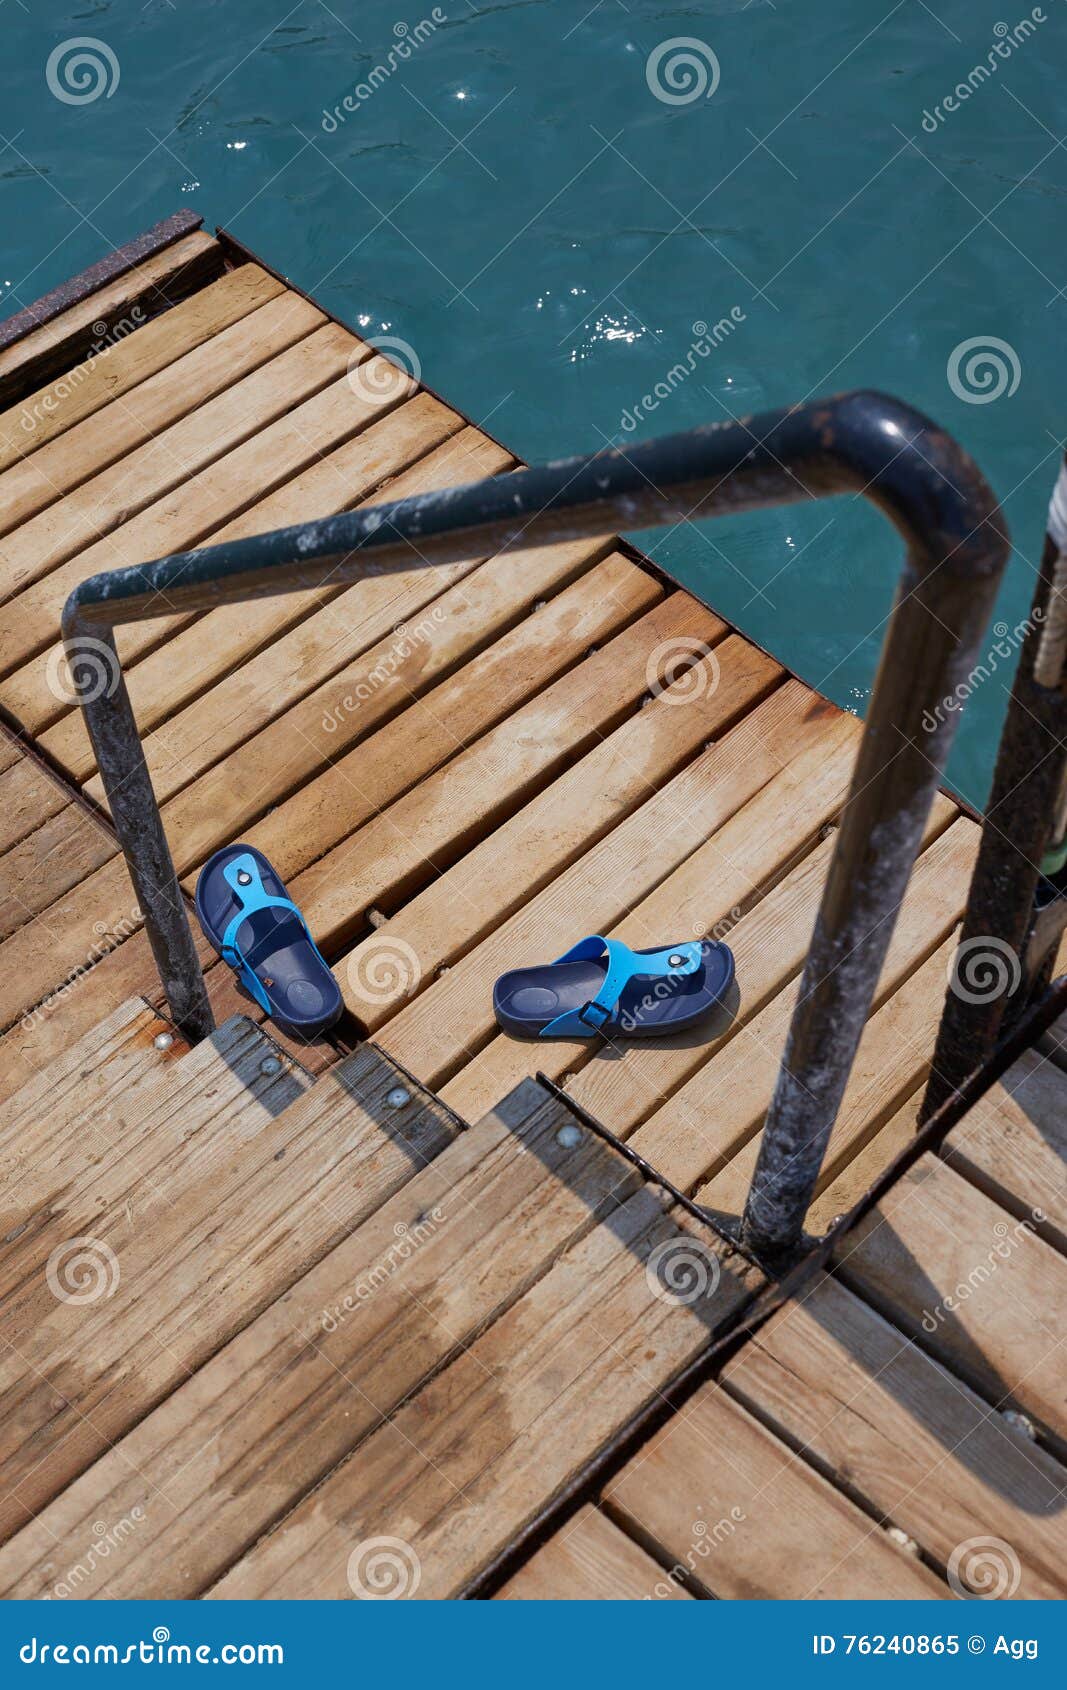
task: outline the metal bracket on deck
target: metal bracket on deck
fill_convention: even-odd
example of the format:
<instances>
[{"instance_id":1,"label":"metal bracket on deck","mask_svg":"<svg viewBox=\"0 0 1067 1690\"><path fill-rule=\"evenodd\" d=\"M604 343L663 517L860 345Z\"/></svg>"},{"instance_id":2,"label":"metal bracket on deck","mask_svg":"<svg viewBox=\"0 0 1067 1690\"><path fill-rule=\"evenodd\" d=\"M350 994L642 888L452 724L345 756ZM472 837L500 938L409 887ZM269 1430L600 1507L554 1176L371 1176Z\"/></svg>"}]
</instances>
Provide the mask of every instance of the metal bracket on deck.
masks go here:
<instances>
[{"instance_id":1,"label":"metal bracket on deck","mask_svg":"<svg viewBox=\"0 0 1067 1690\"><path fill-rule=\"evenodd\" d=\"M849 493L867 497L890 519L905 541L906 555L860 746L744 1218L744 1246L761 1259L788 1255L798 1240L927 818L954 736L956 712L939 708L973 668L1009 551L996 500L974 462L954 440L914 409L879 393L857 392L632 446L565 460L95 576L73 591L63 613L64 639L119 841L123 848L174 1018L192 1039L210 1032L213 1018L120 666L112 630L121 623L436 565L508 550ZM99 687L101 663L107 664L109 685Z\"/></svg>"}]
</instances>

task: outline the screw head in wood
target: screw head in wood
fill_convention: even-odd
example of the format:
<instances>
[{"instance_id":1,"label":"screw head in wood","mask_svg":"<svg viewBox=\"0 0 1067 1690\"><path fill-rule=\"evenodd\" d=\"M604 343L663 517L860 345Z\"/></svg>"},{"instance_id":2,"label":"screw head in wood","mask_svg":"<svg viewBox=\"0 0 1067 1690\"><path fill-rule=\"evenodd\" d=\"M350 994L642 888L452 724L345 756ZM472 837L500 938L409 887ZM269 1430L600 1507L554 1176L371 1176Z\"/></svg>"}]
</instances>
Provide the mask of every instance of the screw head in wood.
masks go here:
<instances>
[{"instance_id":1,"label":"screw head in wood","mask_svg":"<svg viewBox=\"0 0 1067 1690\"><path fill-rule=\"evenodd\" d=\"M410 1101L411 1094L404 1086L394 1086L386 1095L386 1104L393 1108L401 1108Z\"/></svg>"}]
</instances>

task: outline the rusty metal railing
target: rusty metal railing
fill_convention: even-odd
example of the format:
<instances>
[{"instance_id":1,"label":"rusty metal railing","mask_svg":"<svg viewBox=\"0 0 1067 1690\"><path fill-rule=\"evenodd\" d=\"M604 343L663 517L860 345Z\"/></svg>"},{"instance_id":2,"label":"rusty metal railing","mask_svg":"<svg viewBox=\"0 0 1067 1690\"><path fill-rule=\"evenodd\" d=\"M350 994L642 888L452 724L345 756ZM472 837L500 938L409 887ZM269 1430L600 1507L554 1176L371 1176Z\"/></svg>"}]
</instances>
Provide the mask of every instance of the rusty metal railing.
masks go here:
<instances>
[{"instance_id":1,"label":"rusty metal railing","mask_svg":"<svg viewBox=\"0 0 1067 1690\"><path fill-rule=\"evenodd\" d=\"M63 635L77 686L84 641L112 665L116 684L96 693L86 671L81 701L111 812L174 1019L195 1040L214 1027L204 981L115 647L114 627L127 622L460 560L476 555L846 493L862 494L879 507L904 537L906 553L847 802L845 806L744 1217L744 1243L769 1263L795 1248L954 731L956 717L931 714L973 666L1009 549L994 497L973 461L950 437L912 408L878 393L859 392L633 446L546 465L95 576L73 591L63 613Z\"/></svg>"}]
</instances>

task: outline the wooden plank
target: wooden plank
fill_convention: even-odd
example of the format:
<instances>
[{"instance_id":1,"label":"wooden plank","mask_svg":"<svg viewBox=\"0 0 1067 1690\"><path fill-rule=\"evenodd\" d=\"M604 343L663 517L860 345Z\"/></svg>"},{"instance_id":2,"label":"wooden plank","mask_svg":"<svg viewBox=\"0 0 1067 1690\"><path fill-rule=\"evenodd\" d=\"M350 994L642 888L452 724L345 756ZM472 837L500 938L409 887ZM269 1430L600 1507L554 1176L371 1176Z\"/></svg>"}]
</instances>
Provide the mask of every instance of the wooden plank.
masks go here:
<instances>
[{"instance_id":1,"label":"wooden plank","mask_svg":"<svg viewBox=\"0 0 1067 1690\"><path fill-rule=\"evenodd\" d=\"M817 1194L808 1212L805 1228L814 1235L825 1233L836 1219L850 1210L873 1184L875 1180L907 1146L915 1135L924 1086L920 1087L859 1153L838 1172Z\"/></svg>"},{"instance_id":2,"label":"wooden plank","mask_svg":"<svg viewBox=\"0 0 1067 1690\"><path fill-rule=\"evenodd\" d=\"M37 733L73 706L56 631L65 596L91 569L129 566L183 546L234 538L235 517L244 517L242 532L258 532L262 513L252 507L321 456L357 432L391 405L381 393L365 399L357 396L345 377L314 394L189 480L180 498L165 498L27 590L17 602L28 623L18 642L22 648L56 642L2 683L0 699L29 730ZM194 612L121 626L117 640L124 663L162 643L172 632L193 620ZM400 403L408 380L394 372L398 385L395 402ZM299 381L313 385L310 360ZM303 353L310 341L292 350Z\"/></svg>"},{"instance_id":3,"label":"wooden plank","mask_svg":"<svg viewBox=\"0 0 1067 1690\"><path fill-rule=\"evenodd\" d=\"M23 1086L7 1099L0 1116L0 1153L3 1157L5 1195L12 1156L30 1153L24 1134L41 1132L43 1123L58 1131L95 1106L107 1107L165 1075L188 1047L177 1035L169 1046L159 1050L153 1040L170 1028L140 999L128 999L110 1014L100 1017L83 1037L71 1040L49 1062L41 1062Z\"/></svg>"},{"instance_id":4,"label":"wooden plank","mask_svg":"<svg viewBox=\"0 0 1067 1690\"><path fill-rule=\"evenodd\" d=\"M19 743L0 722L0 772L4 772L16 765L22 755Z\"/></svg>"},{"instance_id":5,"label":"wooden plank","mask_svg":"<svg viewBox=\"0 0 1067 1690\"><path fill-rule=\"evenodd\" d=\"M430 696L447 698L448 711L428 718L421 734L410 735L403 716L362 743L361 790L371 809L385 805L451 752L458 732L473 733L497 719L541 681L550 680L591 641L595 642L659 596L662 590L643 572L616 556L591 574L591 587L579 581ZM0 960L12 962L9 970L0 965L0 1026L6 1027L45 996L68 969L78 968L103 927L110 934L121 921L126 936L136 929L127 874L121 858L116 855L0 946ZM179 873L185 874L243 825L240 808L241 781L232 775L231 762L239 762L255 815L271 803L270 783L281 778L276 764L265 769L245 756L222 764L163 807L164 826ZM506 594L517 578L504 570L479 593L466 583L452 590L468 595L467 642L470 625L484 627L486 598L499 611L498 589ZM305 861L301 853L317 854L315 836L286 831L272 853L278 870L287 877ZM309 773L308 742L304 741L299 768L282 771L290 783ZM321 743L333 743L326 724L319 718ZM523 571L523 593L535 585ZM223 794L215 803L207 800L213 788ZM560 563L544 559L546 572ZM413 660L417 669L424 661L418 653Z\"/></svg>"},{"instance_id":6,"label":"wooden plank","mask_svg":"<svg viewBox=\"0 0 1067 1690\"><path fill-rule=\"evenodd\" d=\"M561 1248L587 1232L634 1189L637 1175L589 1133L576 1148L558 1136L571 1115L531 1083L499 1112L450 1144L298 1282L233 1340L0 1554L0 1589L46 1587L85 1531L84 1516L145 1514L136 1557L105 1571L93 1594L196 1596L484 1326L514 1304Z\"/></svg>"},{"instance_id":7,"label":"wooden plank","mask_svg":"<svg viewBox=\"0 0 1067 1690\"><path fill-rule=\"evenodd\" d=\"M181 1064L185 1083L180 1105L136 1113L96 1167L82 1169L25 1236L0 1259L0 1285L9 1350L0 1367L1 1532L16 1529L327 1253L453 1137L453 1123L434 1101L414 1091L404 1107L389 1107L384 1098L397 1084L398 1071L373 1051L363 1051L304 1091L292 1068L264 1072L264 1057L274 1050L243 1020L196 1048ZM47 1259L71 1237L90 1233L104 1262L117 1258L113 1294L89 1305L55 1302L42 1270ZM44 1426L48 1427L48 1463L38 1456Z\"/></svg>"},{"instance_id":8,"label":"wooden plank","mask_svg":"<svg viewBox=\"0 0 1067 1690\"><path fill-rule=\"evenodd\" d=\"M115 853L114 836L77 800L68 800L60 809L0 857L0 941L54 903Z\"/></svg>"},{"instance_id":9,"label":"wooden plank","mask_svg":"<svg viewBox=\"0 0 1067 1690\"><path fill-rule=\"evenodd\" d=\"M223 607L204 615L129 670L127 682L157 795L162 801L261 729L379 637L396 627L445 587L434 570L415 570L342 589L337 587ZM419 394L311 467L255 510L263 530L385 496L380 483L388 480L388 498L453 484L467 464L476 464L475 475L505 467L511 460L472 429L446 438L461 423L457 415L428 395ZM96 762L78 710L74 710L41 735L41 744L79 783L90 777ZM102 783L94 778L87 789L102 804Z\"/></svg>"},{"instance_id":10,"label":"wooden plank","mask_svg":"<svg viewBox=\"0 0 1067 1690\"><path fill-rule=\"evenodd\" d=\"M27 306L0 321L0 347L7 348L23 338L32 330L51 320L131 269L134 265L202 226L203 219L189 208L160 221L133 240L111 251L75 277L60 284Z\"/></svg>"},{"instance_id":11,"label":"wooden plank","mask_svg":"<svg viewBox=\"0 0 1067 1690\"><path fill-rule=\"evenodd\" d=\"M1067 1262L1025 1222L1016 1220L941 1161L928 1155L911 1169L847 1238L838 1253L839 1272L855 1289L996 1408L1015 1406L1042 1423L1062 1442L1067 1431L1067 1409L1062 1361L1063 1310L1067 1304Z\"/></svg>"},{"instance_id":12,"label":"wooden plank","mask_svg":"<svg viewBox=\"0 0 1067 1690\"><path fill-rule=\"evenodd\" d=\"M919 967L914 966L935 933L931 923L942 913L951 919L952 903L941 885L929 898L929 883L917 882L917 895L909 909L905 906L894 940L873 1006L875 1011L865 1027L856 1061L827 1147L817 1189L824 1189L886 1124L927 1076L932 1055L938 1016L958 939L955 933ZM738 1051L731 1072L721 1074L705 1097L715 1116L720 1165L700 1190L700 1201L729 1214L740 1214L754 1173L762 1137L760 1125L770 1101L773 1080L754 1116L750 1111L748 1050ZM746 1102L740 1119L733 1111L733 1092L744 1089ZM766 1068L771 1068L771 1050L781 1054L782 1042L768 1050ZM960 883L959 902L966 898L967 878ZM725 1118L730 1123L719 1138L719 1121ZM974 828L962 819L957 828Z\"/></svg>"},{"instance_id":13,"label":"wooden plank","mask_svg":"<svg viewBox=\"0 0 1067 1690\"><path fill-rule=\"evenodd\" d=\"M28 755L15 751L11 761L0 773L0 854L15 846L42 823L57 815L70 801L70 796L40 763ZM4 888L3 872L0 868L0 892Z\"/></svg>"},{"instance_id":14,"label":"wooden plank","mask_svg":"<svg viewBox=\"0 0 1067 1690\"><path fill-rule=\"evenodd\" d=\"M381 1037L390 1049L404 1048L441 1085L461 1069L481 1070L487 1044L489 1063L471 1089L464 1080L455 1090L467 1106L484 1081L490 1095L510 1065L530 1056L530 1047L503 1039L490 1044L495 1029L486 984L504 969L560 952L581 931L611 932L620 920L780 768L779 754L768 745L766 729L771 726L796 745L815 724L800 722L790 709L796 700L782 688L758 706L718 743L708 748L486 940L456 962L449 973L387 1023ZM552 1075L564 1072L575 1052L588 1058L589 1050L567 1040L535 1047ZM657 840L657 852L649 853L648 840Z\"/></svg>"},{"instance_id":15,"label":"wooden plank","mask_svg":"<svg viewBox=\"0 0 1067 1690\"><path fill-rule=\"evenodd\" d=\"M113 563L146 561L131 554L137 543L129 528L131 519L180 486L188 495L193 477L343 374L353 343L343 331L328 323L264 362L257 361L242 336L232 348L235 378L224 391L189 413L25 523L2 542L0 590L8 598L57 571L60 564L76 559L79 579L94 571L85 559L85 551L108 536ZM0 647L5 670L33 655L54 632L51 622L42 629L39 621ZM54 603L57 590L41 584L36 597ZM238 371L251 358L256 367L238 377ZM305 314L305 327L312 329L313 312L309 306ZM355 394L349 390L355 416L359 415ZM267 339L286 341L276 330ZM19 610L30 610L25 599Z\"/></svg>"},{"instance_id":16,"label":"wooden plank","mask_svg":"<svg viewBox=\"0 0 1067 1690\"><path fill-rule=\"evenodd\" d=\"M417 992L421 983L485 937L674 774L719 729L736 706L688 673L604 738L526 806L400 909L398 914L357 945L340 966L346 980L346 1002L366 1026L375 1030ZM418 971L397 970L394 978L371 982L366 975L385 945L416 958ZM715 650L716 668L729 663L735 691L746 666L733 670L733 636Z\"/></svg>"},{"instance_id":17,"label":"wooden plank","mask_svg":"<svg viewBox=\"0 0 1067 1690\"><path fill-rule=\"evenodd\" d=\"M247 831L247 838L290 876L321 857L377 812L416 786L466 744L503 721L580 659L589 646L614 635L625 642L619 651L676 626L678 611L670 601L658 604L663 589L618 554L613 554L530 614L511 631L423 697L411 700L403 713L341 755L337 748L313 781L303 785L288 800ZM335 906L332 889L318 875L294 880L294 896L309 899L308 918L331 946L347 920L348 905ZM454 590L482 623L484 596L466 582ZM497 602L496 580L484 584L491 602ZM646 613L630 632L626 627L642 610Z\"/></svg>"},{"instance_id":18,"label":"wooden plank","mask_svg":"<svg viewBox=\"0 0 1067 1690\"><path fill-rule=\"evenodd\" d=\"M713 1384L701 1389L636 1456L606 1491L612 1508L634 1534L655 1545L658 1558L690 1575L706 1592L725 1599L863 1600L948 1598L948 1588L853 1504Z\"/></svg>"},{"instance_id":19,"label":"wooden plank","mask_svg":"<svg viewBox=\"0 0 1067 1690\"><path fill-rule=\"evenodd\" d=\"M1014 1215L1035 1217L1038 1234L1062 1252L1067 1250L1067 1078L1057 1066L1035 1050L1021 1056L998 1082L972 1109L946 1140L942 1152L950 1165Z\"/></svg>"},{"instance_id":20,"label":"wooden plank","mask_svg":"<svg viewBox=\"0 0 1067 1690\"><path fill-rule=\"evenodd\" d=\"M1067 1589L1067 1472L869 1307L834 1279L823 1277L755 1333L724 1373L724 1388L868 1512L904 1531L943 1572L959 1546L974 1538L999 1538L1007 1548L1006 1572L1020 1568L1019 1598L1061 1598Z\"/></svg>"},{"instance_id":21,"label":"wooden plank","mask_svg":"<svg viewBox=\"0 0 1067 1690\"><path fill-rule=\"evenodd\" d=\"M91 481L100 492L101 520L106 522L106 500L112 484L127 489L126 514L130 514L131 475L112 467L252 371L313 332L326 319L301 297L266 287L273 279L252 267L240 299L249 312L148 379L95 409L82 421L0 474L0 522L6 534ZM214 285L219 288L242 281L248 272L240 270ZM76 500L68 507L72 524L82 512ZM63 527L59 516L45 531L52 536ZM143 465L150 475L160 457L155 454ZM169 450L181 456L182 445L175 441ZM102 484L99 478L109 467L113 474ZM226 298L229 316L238 302ZM130 468L134 486L142 471ZM158 330L171 322L169 317L152 326ZM268 301L253 311L253 300ZM145 504L154 496L150 485Z\"/></svg>"},{"instance_id":22,"label":"wooden plank","mask_svg":"<svg viewBox=\"0 0 1067 1690\"><path fill-rule=\"evenodd\" d=\"M498 1592L497 1600L598 1600L689 1599L689 1593L665 1574L663 1569L595 1506L587 1504L518 1570Z\"/></svg>"},{"instance_id":23,"label":"wooden plank","mask_svg":"<svg viewBox=\"0 0 1067 1690\"><path fill-rule=\"evenodd\" d=\"M398 1535L411 1549L410 1567L419 1569L418 1596L427 1599L456 1596L526 1529L532 1518L707 1342L708 1332L748 1297L755 1281L736 1258L693 1236L663 1210L659 1194L645 1186L569 1250L500 1318L429 1382L289 1514L282 1527L262 1538L208 1594L216 1598L276 1597L348 1598L358 1592L360 1557L378 1534ZM665 1299L662 1276L665 1257L680 1248L710 1264L687 1302Z\"/></svg>"},{"instance_id":24,"label":"wooden plank","mask_svg":"<svg viewBox=\"0 0 1067 1690\"><path fill-rule=\"evenodd\" d=\"M0 351L0 409L12 406L27 392L40 387L56 373L79 363L96 343L107 339L119 326L128 332L175 300L183 298L220 274L224 263L222 249L212 237L196 231L153 256Z\"/></svg>"},{"instance_id":25,"label":"wooden plank","mask_svg":"<svg viewBox=\"0 0 1067 1690\"><path fill-rule=\"evenodd\" d=\"M528 800L570 760L581 755L598 736L612 731L636 709L647 691L649 642L695 637L702 645L722 631L722 624L681 595L675 595L621 633L465 749L307 870L297 882L321 929L341 944L358 931L371 907L390 908L444 870L473 843ZM736 636L721 646L722 684L714 691L722 723L751 705L778 679L778 666ZM363 999L360 967L343 970L346 1002L357 1015Z\"/></svg>"},{"instance_id":26,"label":"wooden plank","mask_svg":"<svg viewBox=\"0 0 1067 1690\"><path fill-rule=\"evenodd\" d=\"M30 394L15 408L0 415L0 471L6 471L106 406L117 423L121 410L110 411L111 405L175 361L284 291L283 284L256 265L246 264L226 274L139 329L137 333L118 340L36 393ZM106 440L97 441L101 454L109 450Z\"/></svg>"}]
</instances>

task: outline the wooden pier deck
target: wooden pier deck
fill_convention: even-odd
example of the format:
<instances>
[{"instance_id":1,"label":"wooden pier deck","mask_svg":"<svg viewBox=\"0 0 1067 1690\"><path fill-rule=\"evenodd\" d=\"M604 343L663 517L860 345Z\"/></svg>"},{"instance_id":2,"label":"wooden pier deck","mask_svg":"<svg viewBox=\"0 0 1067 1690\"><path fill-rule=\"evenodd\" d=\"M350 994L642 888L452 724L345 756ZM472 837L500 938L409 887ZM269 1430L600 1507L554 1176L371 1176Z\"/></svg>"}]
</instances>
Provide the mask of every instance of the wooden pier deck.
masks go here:
<instances>
[{"instance_id":1,"label":"wooden pier deck","mask_svg":"<svg viewBox=\"0 0 1067 1690\"><path fill-rule=\"evenodd\" d=\"M975 1447L1024 1437L992 1412L1024 1372L1017 1322L988 1333L953 1318L926 1344L913 1300L941 1283L947 1259L889 1210L797 1306L788 1308L552 1534L543 1520L761 1289L760 1275L571 1114L570 1098L705 1206L737 1214L748 1182L860 728L611 536L126 627L118 640L172 849L187 889L214 848L245 838L275 861L334 966L352 1016L337 1038L297 1050L269 1032L220 964L207 973L221 1031L191 1052L172 1034L58 641L58 616L70 587L91 572L515 467L512 455L233 244L184 225L0 349L0 710L0 1034L3 1356L0 1360L0 1591L16 1594L128 1595L360 1595L392 1576L430 1597L467 1593L499 1565L504 1595L670 1595L947 1594L943 1537L908 1508L889 1454L902 1403L871 1357L894 1362L905 1390L940 1390L923 1448L936 1448L949 1389L986 1428ZM946 796L936 803L824 1171L817 1220L844 1210L913 1130L978 830ZM736 998L710 1034L631 1047L515 1043L495 1031L489 989L502 968L547 958L591 930L645 945L716 933L737 956ZM924 1174L971 1238L1023 1203L990 1125ZM1047 1373L1019 1399L1049 1441L1003 1460L1016 1537L1056 1468L1062 1423ZM1036 1295L1020 1271L1062 1259L1052 1206L996 1281ZM849 1371L869 1369L886 1402L882 1445L849 1403ZM966 1490L958 1451L938 1476L978 1516L1000 1476ZM698 1546L734 1524L730 1550L706 1564ZM845 1397L823 1445L813 1430L836 1389ZM1029 1537L1034 1589L1054 1572ZM815 1523L820 1559L788 1534ZM677 1295L675 1263L697 1288Z\"/></svg>"}]
</instances>

